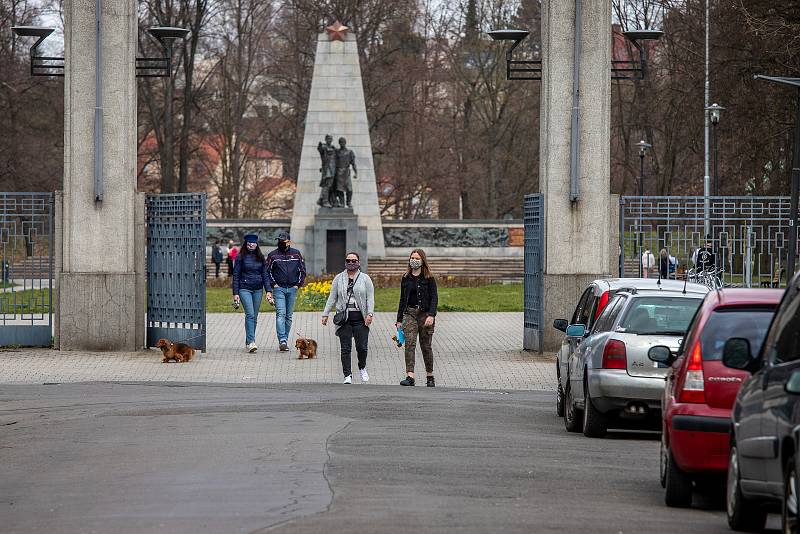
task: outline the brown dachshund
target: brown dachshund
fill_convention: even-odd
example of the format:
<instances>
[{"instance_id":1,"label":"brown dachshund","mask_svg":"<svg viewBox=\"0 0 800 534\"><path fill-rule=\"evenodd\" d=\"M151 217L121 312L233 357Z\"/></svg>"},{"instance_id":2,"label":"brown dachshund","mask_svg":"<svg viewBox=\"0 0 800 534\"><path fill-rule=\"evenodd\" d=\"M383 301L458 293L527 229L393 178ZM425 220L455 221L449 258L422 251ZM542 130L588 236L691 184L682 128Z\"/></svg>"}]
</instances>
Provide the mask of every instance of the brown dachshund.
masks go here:
<instances>
[{"instance_id":1,"label":"brown dachshund","mask_svg":"<svg viewBox=\"0 0 800 534\"><path fill-rule=\"evenodd\" d=\"M156 344L156 347L161 349L163 356L162 363L166 363L172 360L176 362L187 362L191 360L194 355L194 349L190 346L184 343L173 343L166 339L161 338Z\"/></svg>"},{"instance_id":2,"label":"brown dachshund","mask_svg":"<svg viewBox=\"0 0 800 534\"><path fill-rule=\"evenodd\" d=\"M298 359L303 359L304 355L308 359L316 357L317 351L317 343L315 340L308 338L300 338L296 340L296 347L299 352Z\"/></svg>"}]
</instances>

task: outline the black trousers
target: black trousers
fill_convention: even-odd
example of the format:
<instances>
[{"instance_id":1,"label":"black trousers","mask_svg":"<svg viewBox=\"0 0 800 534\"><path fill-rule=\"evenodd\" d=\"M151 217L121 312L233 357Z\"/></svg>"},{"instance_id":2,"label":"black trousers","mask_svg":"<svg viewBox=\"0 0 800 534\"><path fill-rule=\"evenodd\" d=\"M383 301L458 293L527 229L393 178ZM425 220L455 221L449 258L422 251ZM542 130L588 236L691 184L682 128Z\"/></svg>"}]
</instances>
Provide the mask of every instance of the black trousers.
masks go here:
<instances>
[{"instance_id":1,"label":"black trousers","mask_svg":"<svg viewBox=\"0 0 800 534\"><path fill-rule=\"evenodd\" d=\"M358 360L358 368L363 370L366 366L367 352L368 348L369 328L365 324L363 320L358 321L348 321L337 330L336 335L340 338L341 352L341 358L343 373L345 377L352 375L351 364L352 340L355 339L356 348Z\"/></svg>"},{"instance_id":2,"label":"black trousers","mask_svg":"<svg viewBox=\"0 0 800 534\"><path fill-rule=\"evenodd\" d=\"M214 262L215 266L215 278L219 278L221 263L222 262Z\"/></svg>"}]
</instances>

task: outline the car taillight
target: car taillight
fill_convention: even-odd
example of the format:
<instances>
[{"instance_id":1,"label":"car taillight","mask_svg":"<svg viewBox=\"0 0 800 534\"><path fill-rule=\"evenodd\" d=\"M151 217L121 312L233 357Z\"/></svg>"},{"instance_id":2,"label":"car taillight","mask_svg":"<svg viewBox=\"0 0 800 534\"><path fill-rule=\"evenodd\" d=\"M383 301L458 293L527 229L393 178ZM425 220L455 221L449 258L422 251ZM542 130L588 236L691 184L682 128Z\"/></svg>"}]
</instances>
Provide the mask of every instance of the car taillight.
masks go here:
<instances>
[{"instance_id":1,"label":"car taillight","mask_svg":"<svg viewBox=\"0 0 800 534\"><path fill-rule=\"evenodd\" d=\"M702 360L702 349L699 341L697 341L692 350L689 360L683 386L679 396L679 402L692 403L705 403L704 378Z\"/></svg>"},{"instance_id":2,"label":"car taillight","mask_svg":"<svg viewBox=\"0 0 800 534\"><path fill-rule=\"evenodd\" d=\"M603 369L627 369L626 348L625 343L619 340L611 339L606 344L603 351L602 366Z\"/></svg>"},{"instance_id":3,"label":"car taillight","mask_svg":"<svg viewBox=\"0 0 800 534\"><path fill-rule=\"evenodd\" d=\"M595 319L597 319L604 309L608 303L609 299L609 291L605 291L601 296L599 300L595 314Z\"/></svg>"}]
</instances>

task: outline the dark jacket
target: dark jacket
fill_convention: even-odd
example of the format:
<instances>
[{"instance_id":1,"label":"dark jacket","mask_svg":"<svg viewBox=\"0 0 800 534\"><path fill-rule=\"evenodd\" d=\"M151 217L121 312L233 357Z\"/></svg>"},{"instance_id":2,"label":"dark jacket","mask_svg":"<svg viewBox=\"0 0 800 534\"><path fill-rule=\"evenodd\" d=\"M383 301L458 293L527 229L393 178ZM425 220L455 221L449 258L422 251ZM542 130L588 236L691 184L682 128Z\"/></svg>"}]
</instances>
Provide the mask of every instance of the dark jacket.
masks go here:
<instances>
[{"instance_id":1,"label":"dark jacket","mask_svg":"<svg viewBox=\"0 0 800 534\"><path fill-rule=\"evenodd\" d=\"M259 261L255 254L244 252L238 254L234 263L233 274L233 281L232 286L234 295L238 295L240 289L255 290L265 288L268 292L271 288L265 261Z\"/></svg>"},{"instance_id":2,"label":"dark jacket","mask_svg":"<svg viewBox=\"0 0 800 534\"><path fill-rule=\"evenodd\" d=\"M266 262L267 270L270 281L270 288L275 287L285 287L302 286L306 277L306 269L304 260L301 254L297 249L290 248L285 252L281 252L278 248L268 254Z\"/></svg>"},{"instance_id":3,"label":"dark jacket","mask_svg":"<svg viewBox=\"0 0 800 534\"><path fill-rule=\"evenodd\" d=\"M436 316L438 303L438 292L436 283L434 278L414 277L407 274L403 276L401 283L401 293L397 316L397 322L402 322L404 313L406 309L409 295L416 284L419 310L424 312L430 316Z\"/></svg>"},{"instance_id":4,"label":"dark jacket","mask_svg":"<svg viewBox=\"0 0 800 534\"><path fill-rule=\"evenodd\" d=\"M221 262L223 258L220 247L217 245L213 245L212 247L212 251L211 255L212 257L212 261L215 263L221 263Z\"/></svg>"}]
</instances>

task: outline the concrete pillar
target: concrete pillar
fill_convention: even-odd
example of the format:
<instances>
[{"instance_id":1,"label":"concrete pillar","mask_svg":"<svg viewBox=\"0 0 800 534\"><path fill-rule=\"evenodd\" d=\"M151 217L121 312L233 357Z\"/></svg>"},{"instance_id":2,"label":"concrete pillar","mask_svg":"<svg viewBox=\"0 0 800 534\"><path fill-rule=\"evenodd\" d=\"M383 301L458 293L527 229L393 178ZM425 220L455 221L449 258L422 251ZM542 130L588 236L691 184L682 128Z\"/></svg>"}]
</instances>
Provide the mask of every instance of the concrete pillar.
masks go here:
<instances>
[{"instance_id":1,"label":"concrete pillar","mask_svg":"<svg viewBox=\"0 0 800 534\"><path fill-rule=\"evenodd\" d=\"M553 319L570 317L579 296L590 280L610 275L609 269L615 258L610 251L616 221L611 220L610 172L611 0L542 0L542 34L543 62L540 139L540 182L545 204L545 228L544 305L545 351L557 348L563 335L551 327ZM580 1L582 6L582 21L580 31L579 84L579 200L572 202L570 198L570 157L575 35L575 1Z\"/></svg>"},{"instance_id":2,"label":"concrete pillar","mask_svg":"<svg viewBox=\"0 0 800 534\"><path fill-rule=\"evenodd\" d=\"M104 198L102 202L94 201L94 173L95 43L95 0L66 0L65 8L65 155L60 252L58 341L63 350L135 350L142 345L136 338L137 322L144 320L136 314L136 249L135 245L137 93L135 70L137 34L137 2L133 0L102 0L102 77Z\"/></svg>"}]
</instances>

